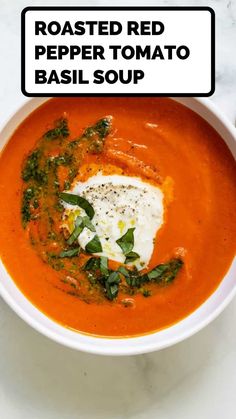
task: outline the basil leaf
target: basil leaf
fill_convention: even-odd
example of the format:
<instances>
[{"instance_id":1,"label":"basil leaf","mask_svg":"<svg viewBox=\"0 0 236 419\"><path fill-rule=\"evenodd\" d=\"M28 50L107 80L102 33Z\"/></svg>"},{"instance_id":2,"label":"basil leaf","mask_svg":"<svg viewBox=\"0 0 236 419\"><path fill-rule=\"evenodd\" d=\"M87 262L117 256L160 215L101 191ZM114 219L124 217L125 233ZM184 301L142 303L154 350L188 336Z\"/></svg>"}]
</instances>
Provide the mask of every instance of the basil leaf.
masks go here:
<instances>
[{"instance_id":1,"label":"basil leaf","mask_svg":"<svg viewBox=\"0 0 236 419\"><path fill-rule=\"evenodd\" d=\"M120 276L118 272L117 271L113 271L109 276L106 282L110 284L115 284L113 283L119 284L120 282Z\"/></svg>"},{"instance_id":2,"label":"basil leaf","mask_svg":"<svg viewBox=\"0 0 236 419\"><path fill-rule=\"evenodd\" d=\"M100 270L103 275L107 276L109 275L108 264L108 258L106 257L101 256L100 259Z\"/></svg>"},{"instance_id":3,"label":"basil leaf","mask_svg":"<svg viewBox=\"0 0 236 419\"><path fill-rule=\"evenodd\" d=\"M94 214L94 210L90 203L84 198L74 194L62 192L63 193L59 193L59 198L63 200L63 201L72 205L76 205L82 208L86 213L89 217L91 219L93 218Z\"/></svg>"},{"instance_id":4,"label":"basil leaf","mask_svg":"<svg viewBox=\"0 0 236 419\"><path fill-rule=\"evenodd\" d=\"M168 263L162 264L157 265L154 269L142 275L141 276L138 272L128 271L128 275L124 274L126 281L127 285L131 287L138 288L144 284L149 282L164 283L162 284L168 283L174 280L179 271L183 264L183 261L180 259L171 259ZM123 267L120 267L119 270L122 274L121 269Z\"/></svg>"},{"instance_id":5,"label":"basil leaf","mask_svg":"<svg viewBox=\"0 0 236 419\"><path fill-rule=\"evenodd\" d=\"M173 259L170 263L169 270L167 274L165 275L164 282L167 283L172 282L175 278L181 268L182 268L183 262L181 259Z\"/></svg>"},{"instance_id":6,"label":"basil leaf","mask_svg":"<svg viewBox=\"0 0 236 419\"><path fill-rule=\"evenodd\" d=\"M126 255L125 264L129 263L141 257L140 256L140 255L135 252L132 251L127 254Z\"/></svg>"},{"instance_id":7,"label":"basil leaf","mask_svg":"<svg viewBox=\"0 0 236 419\"><path fill-rule=\"evenodd\" d=\"M131 287L139 288L145 281L145 277L144 275L140 276L137 274L138 275L134 275L127 277L125 277L127 284Z\"/></svg>"},{"instance_id":8,"label":"basil leaf","mask_svg":"<svg viewBox=\"0 0 236 419\"><path fill-rule=\"evenodd\" d=\"M85 247L86 252L91 253L96 253L101 252L103 251L101 243L99 237L96 235L95 235L92 240L89 241Z\"/></svg>"},{"instance_id":9,"label":"basil leaf","mask_svg":"<svg viewBox=\"0 0 236 419\"><path fill-rule=\"evenodd\" d=\"M82 270L87 271L95 271L99 269L100 267L100 259L96 257L93 257L89 258L82 268Z\"/></svg>"},{"instance_id":10,"label":"basil leaf","mask_svg":"<svg viewBox=\"0 0 236 419\"><path fill-rule=\"evenodd\" d=\"M180 259L173 259L168 262L169 263L161 264L159 265L149 272L146 275L149 281L153 281L158 282L162 281L166 283L171 282L176 276L183 264L183 261Z\"/></svg>"},{"instance_id":11,"label":"basil leaf","mask_svg":"<svg viewBox=\"0 0 236 419\"><path fill-rule=\"evenodd\" d=\"M111 272L105 283L106 293L108 299L112 300L117 297L119 290L120 276L118 272L114 271L112 272Z\"/></svg>"},{"instance_id":12,"label":"basil leaf","mask_svg":"<svg viewBox=\"0 0 236 419\"><path fill-rule=\"evenodd\" d=\"M162 277L169 268L169 264L161 264L159 265L150 271L146 274L149 280L153 280L153 279L157 280Z\"/></svg>"},{"instance_id":13,"label":"basil leaf","mask_svg":"<svg viewBox=\"0 0 236 419\"><path fill-rule=\"evenodd\" d=\"M106 294L108 299L111 300L112 300L117 297L119 289L119 288L118 284L114 283L115 284L109 284L107 281L106 284Z\"/></svg>"},{"instance_id":14,"label":"basil leaf","mask_svg":"<svg viewBox=\"0 0 236 419\"><path fill-rule=\"evenodd\" d=\"M134 244L134 232L135 228L129 228L125 234L115 242L120 246L125 256L126 255L132 251Z\"/></svg>"},{"instance_id":15,"label":"basil leaf","mask_svg":"<svg viewBox=\"0 0 236 419\"><path fill-rule=\"evenodd\" d=\"M118 272L119 272L125 277L129 277L130 273L129 272L125 267L121 266L118 268Z\"/></svg>"},{"instance_id":16,"label":"basil leaf","mask_svg":"<svg viewBox=\"0 0 236 419\"><path fill-rule=\"evenodd\" d=\"M67 242L70 246L78 237L82 231L84 227L83 222L83 218L79 216L78 216L75 221L75 227L71 235L67 241Z\"/></svg>"},{"instance_id":17,"label":"basil leaf","mask_svg":"<svg viewBox=\"0 0 236 419\"><path fill-rule=\"evenodd\" d=\"M87 216L83 217L83 223L84 227L87 227L90 231L95 232L96 230L94 226L90 220L91 219Z\"/></svg>"},{"instance_id":18,"label":"basil leaf","mask_svg":"<svg viewBox=\"0 0 236 419\"><path fill-rule=\"evenodd\" d=\"M75 248L70 250L66 250L62 251L59 255L59 258L62 258L78 256L80 249L80 247Z\"/></svg>"},{"instance_id":19,"label":"basil leaf","mask_svg":"<svg viewBox=\"0 0 236 419\"><path fill-rule=\"evenodd\" d=\"M78 237L85 227L87 227L90 231L94 232L96 231L88 216L82 217L78 216L76 219L75 224L75 228L71 235L67 241L67 242L70 246Z\"/></svg>"}]
</instances>

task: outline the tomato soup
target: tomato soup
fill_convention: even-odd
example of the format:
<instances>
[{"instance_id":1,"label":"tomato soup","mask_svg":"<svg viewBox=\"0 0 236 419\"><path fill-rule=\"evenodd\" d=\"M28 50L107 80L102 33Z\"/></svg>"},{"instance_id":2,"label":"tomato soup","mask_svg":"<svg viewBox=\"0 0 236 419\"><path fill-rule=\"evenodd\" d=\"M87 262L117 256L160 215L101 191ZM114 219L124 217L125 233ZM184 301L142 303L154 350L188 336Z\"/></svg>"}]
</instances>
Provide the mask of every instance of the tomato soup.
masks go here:
<instances>
[{"instance_id":1,"label":"tomato soup","mask_svg":"<svg viewBox=\"0 0 236 419\"><path fill-rule=\"evenodd\" d=\"M49 100L29 115L16 130L3 150L0 159L0 221L1 225L0 254L5 267L23 294L40 310L52 319L70 329L99 336L135 336L163 329L181 320L200 306L215 290L228 270L235 255L236 243L236 163L224 141L208 123L189 109L170 99L162 98L56 98Z\"/></svg>"}]
</instances>

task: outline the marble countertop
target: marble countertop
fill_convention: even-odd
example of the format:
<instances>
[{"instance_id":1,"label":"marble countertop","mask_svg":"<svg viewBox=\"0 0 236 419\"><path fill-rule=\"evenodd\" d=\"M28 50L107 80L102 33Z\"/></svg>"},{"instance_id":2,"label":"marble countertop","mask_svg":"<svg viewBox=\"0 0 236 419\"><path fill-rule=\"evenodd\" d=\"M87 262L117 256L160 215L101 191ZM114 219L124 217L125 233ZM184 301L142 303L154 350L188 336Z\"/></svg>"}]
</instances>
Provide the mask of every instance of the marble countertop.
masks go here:
<instances>
[{"instance_id":1,"label":"marble countertop","mask_svg":"<svg viewBox=\"0 0 236 419\"><path fill-rule=\"evenodd\" d=\"M94 356L74 351L63 347L38 334L16 316L0 298L0 417L4 419L50 419L57 418L64 419L89 418L114 419L129 418L144 419L148 418L173 419L212 419L232 419L236 417L236 335L235 331L236 313L236 300L234 300L219 318L195 336L171 348L151 354L119 358ZM121 0L116 2L92 1L87 2L51 0L49 5L107 5L201 5L213 7L216 13L216 92L211 98L235 125L236 118L236 0L160 1L129 1ZM0 0L0 33L1 37L0 50L1 63L0 72L1 78L0 101L1 105L0 124L25 100L20 91L20 13L23 8L30 5L47 5L48 1Z\"/></svg>"}]
</instances>

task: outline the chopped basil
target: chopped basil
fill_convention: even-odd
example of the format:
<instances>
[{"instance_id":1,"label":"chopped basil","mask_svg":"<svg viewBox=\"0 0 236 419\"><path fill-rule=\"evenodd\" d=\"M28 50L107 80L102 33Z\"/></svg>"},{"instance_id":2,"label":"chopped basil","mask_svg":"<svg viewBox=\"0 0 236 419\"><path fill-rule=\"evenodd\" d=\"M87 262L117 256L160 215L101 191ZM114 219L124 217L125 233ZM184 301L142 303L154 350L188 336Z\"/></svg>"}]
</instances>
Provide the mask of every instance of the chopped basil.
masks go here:
<instances>
[{"instance_id":1,"label":"chopped basil","mask_svg":"<svg viewBox=\"0 0 236 419\"><path fill-rule=\"evenodd\" d=\"M92 240L89 241L85 247L86 252L91 253L98 253L103 251L101 243L99 237L96 235L95 235Z\"/></svg>"},{"instance_id":2,"label":"chopped basil","mask_svg":"<svg viewBox=\"0 0 236 419\"><path fill-rule=\"evenodd\" d=\"M82 208L86 213L90 219L92 219L94 215L94 210L90 203L84 198L74 194L62 192L63 193L59 193L59 198L63 200L65 202L72 205L76 205Z\"/></svg>"},{"instance_id":3,"label":"chopped basil","mask_svg":"<svg viewBox=\"0 0 236 419\"><path fill-rule=\"evenodd\" d=\"M107 281L109 284L113 284L114 283L119 284L120 280L120 276L118 272L116 271L112 271L114 272L111 272L107 280Z\"/></svg>"},{"instance_id":4,"label":"chopped basil","mask_svg":"<svg viewBox=\"0 0 236 419\"><path fill-rule=\"evenodd\" d=\"M153 269L147 273L143 275L136 274L129 277L126 277L126 281L129 286L134 287L138 287L138 288L143 284L149 282L163 283L162 284L168 283L174 280L179 271L183 264L183 261L180 259L175 259L177 258L170 260L170 262L164 264L160 264L158 265Z\"/></svg>"},{"instance_id":5,"label":"chopped basil","mask_svg":"<svg viewBox=\"0 0 236 419\"><path fill-rule=\"evenodd\" d=\"M110 284L106 282L106 294L108 299L111 300L112 300L117 297L119 291L119 287L118 284L114 283L115 284Z\"/></svg>"},{"instance_id":6,"label":"chopped basil","mask_svg":"<svg viewBox=\"0 0 236 419\"><path fill-rule=\"evenodd\" d=\"M109 276L106 281L105 286L106 290L106 294L108 298L108 299L112 300L117 297L119 290L120 277L118 272L114 271L109 275Z\"/></svg>"},{"instance_id":7,"label":"chopped basil","mask_svg":"<svg viewBox=\"0 0 236 419\"><path fill-rule=\"evenodd\" d=\"M183 261L180 259L175 259L170 262L170 264L169 269L166 274L164 280L165 283L168 283L173 281L181 268L182 268L183 264Z\"/></svg>"},{"instance_id":8,"label":"chopped basil","mask_svg":"<svg viewBox=\"0 0 236 419\"><path fill-rule=\"evenodd\" d=\"M135 228L129 228L125 234L116 241L116 242L120 247L125 255L126 255L132 251L134 244L134 232Z\"/></svg>"},{"instance_id":9,"label":"chopped basil","mask_svg":"<svg viewBox=\"0 0 236 419\"><path fill-rule=\"evenodd\" d=\"M82 269L87 272L87 277L91 283L91 277L94 284L100 284L104 290L106 296L109 300L113 300L117 296L119 291L120 275L118 271L113 271L108 269L108 257L101 257L97 258L92 256L85 264Z\"/></svg>"},{"instance_id":10,"label":"chopped basil","mask_svg":"<svg viewBox=\"0 0 236 419\"><path fill-rule=\"evenodd\" d=\"M71 235L67 241L67 242L70 246L79 236L85 227L86 227L93 232L97 231L95 229L88 216L82 217L78 216L76 219L75 224L75 226L74 230Z\"/></svg>"},{"instance_id":11,"label":"chopped basil","mask_svg":"<svg viewBox=\"0 0 236 419\"><path fill-rule=\"evenodd\" d=\"M108 258L106 257L101 256L100 259L100 269L101 273L105 276L108 276L109 275L108 262Z\"/></svg>"},{"instance_id":12,"label":"chopped basil","mask_svg":"<svg viewBox=\"0 0 236 419\"><path fill-rule=\"evenodd\" d=\"M141 257L140 256L140 255L135 252L132 251L127 254L126 255L125 264L132 262Z\"/></svg>"},{"instance_id":13,"label":"chopped basil","mask_svg":"<svg viewBox=\"0 0 236 419\"><path fill-rule=\"evenodd\" d=\"M92 256L86 263L83 268L87 273L89 281L90 279L89 275L93 275L94 283L99 284L104 288L106 297L111 300L117 297L119 290L119 285L121 281L121 275L123 275L128 286L127 291L135 293L135 289L139 289L145 298L152 294L151 290L139 288L146 283L155 282L165 284L173 280L184 263L181 259L172 259L167 263L159 265L146 274L140 274L136 268L129 270L123 266L120 266L117 271L108 270L108 259L104 257L97 258ZM90 273L94 271L94 275Z\"/></svg>"},{"instance_id":14,"label":"chopped basil","mask_svg":"<svg viewBox=\"0 0 236 419\"><path fill-rule=\"evenodd\" d=\"M84 227L87 227L90 231L95 232L96 230L94 226L90 220L91 219L87 216L84 216L83 219L83 223Z\"/></svg>"},{"instance_id":15,"label":"chopped basil","mask_svg":"<svg viewBox=\"0 0 236 419\"><path fill-rule=\"evenodd\" d=\"M67 241L67 242L70 246L78 237L82 231L84 227L83 220L83 218L79 216L78 216L75 221L75 227L71 235Z\"/></svg>"},{"instance_id":16,"label":"chopped basil","mask_svg":"<svg viewBox=\"0 0 236 419\"><path fill-rule=\"evenodd\" d=\"M59 255L60 258L64 258L68 257L68 258L76 256L78 256L80 249L79 247L69 250L66 250L62 251Z\"/></svg>"},{"instance_id":17,"label":"chopped basil","mask_svg":"<svg viewBox=\"0 0 236 419\"><path fill-rule=\"evenodd\" d=\"M100 258L94 257L92 257L87 260L87 261L84 265L82 269L85 271L95 271L99 269L100 267Z\"/></svg>"},{"instance_id":18,"label":"chopped basil","mask_svg":"<svg viewBox=\"0 0 236 419\"><path fill-rule=\"evenodd\" d=\"M150 281L160 282L161 281L167 283L172 281L176 276L183 264L183 261L180 259L173 259L169 262L164 264L160 264L145 275L148 279Z\"/></svg>"},{"instance_id":19,"label":"chopped basil","mask_svg":"<svg viewBox=\"0 0 236 419\"><path fill-rule=\"evenodd\" d=\"M138 271L129 271L129 276L125 276L126 282L131 288L139 288L145 281L144 276L139 274Z\"/></svg>"},{"instance_id":20,"label":"chopped basil","mask_svg":"<svg viewBox=\"0 0 236 419\"><path fill-rule=\"evenodd\" d=\"M125 277L129 277L130 274L129 269L128 271L125 267L121 266L118 268L118 271Z\"/></svg>"}]
</instances>

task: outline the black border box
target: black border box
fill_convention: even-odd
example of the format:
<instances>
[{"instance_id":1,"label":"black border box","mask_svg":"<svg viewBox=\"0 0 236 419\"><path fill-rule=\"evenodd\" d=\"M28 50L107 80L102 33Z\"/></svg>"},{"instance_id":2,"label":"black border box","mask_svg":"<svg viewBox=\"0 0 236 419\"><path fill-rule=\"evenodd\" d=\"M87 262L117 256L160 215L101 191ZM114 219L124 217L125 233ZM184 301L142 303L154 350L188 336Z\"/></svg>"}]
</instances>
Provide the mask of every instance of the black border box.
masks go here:
<instances>
[{"instance_id":1,"label":"black border box","mask_svg":"<svg viewBox=\"0 0 236 419\"><path fill-rule=\"evenodd\" d=\"M31 7L27 7L22 10L21 17L21 90L24 95L28 97L74 97L78 96L89 97L100 97L104 96L109 97L142 97L146 96L153 97L170 97L168 96L176 97L180 96L185 97L209 97L214 93L215 89L215 12L211 7L199 6L187 7L189 6L161 7L95 7L74 7L70 6L66 7L54 6L50 7L50 6L40 7L35 6ZM98 11L104 10L111 11L119 11L123 10L132 11L169 11L167 10L176 11L206 11L210 12L211 18L211 88L209 92L201 94L192 92L193 93L170 93L166 94L162 93L158 94L158 93L138 93L124 94L114 93L110 94L106 93L81 93L83 94L76 93L74 94L70 93L66 94L54 93L41 93L32 94L27 92L25 88L25 14L29 11L44 11L49 10L64 11L68 10L73 11L91 11L89 10Z\"/></svg>"}]
</instances>

